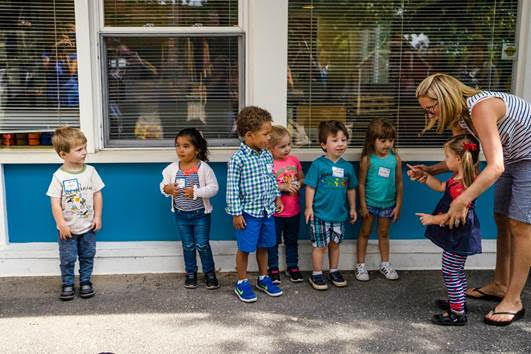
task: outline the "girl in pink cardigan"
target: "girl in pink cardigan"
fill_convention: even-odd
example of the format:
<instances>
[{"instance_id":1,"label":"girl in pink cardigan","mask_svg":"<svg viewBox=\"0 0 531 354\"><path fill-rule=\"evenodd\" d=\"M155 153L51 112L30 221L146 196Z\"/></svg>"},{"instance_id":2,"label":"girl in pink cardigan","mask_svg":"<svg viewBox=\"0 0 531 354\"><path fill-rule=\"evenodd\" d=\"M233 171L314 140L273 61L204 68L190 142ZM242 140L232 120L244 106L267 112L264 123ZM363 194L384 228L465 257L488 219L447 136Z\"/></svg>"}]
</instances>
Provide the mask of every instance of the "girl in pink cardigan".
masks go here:
<instances>
[{"instance_id":1,"label":"girl in pink cardigan","mask_svg":"<svg viewBox=\"0 0 531 354\"><path fill-rule=\"evenodd\" d=\"M208 158L207 142L196 128L187 128L180 131L175 138L175 144L178 161L170 164L162 171L163 179L160 184L161 193L167 197L171 197L172 203L171 209L175 214L177 230L182 242L186 276L184 287L191 289L198 288L197 276L196 251L199 253L207 289L216 289L220 286L215 273L215 266L209 240L212 208L209 199L217 194L219 188L213 169L207 164Z\"/></svg>"}]
</instances>

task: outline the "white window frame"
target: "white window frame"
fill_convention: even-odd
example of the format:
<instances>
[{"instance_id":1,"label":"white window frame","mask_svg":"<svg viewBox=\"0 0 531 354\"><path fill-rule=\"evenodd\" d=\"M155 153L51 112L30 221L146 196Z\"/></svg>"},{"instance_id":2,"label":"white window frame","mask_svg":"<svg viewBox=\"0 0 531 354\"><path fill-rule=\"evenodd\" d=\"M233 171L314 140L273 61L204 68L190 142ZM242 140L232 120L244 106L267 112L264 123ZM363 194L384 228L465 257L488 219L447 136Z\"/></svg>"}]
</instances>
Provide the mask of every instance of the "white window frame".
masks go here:
<instances>
[{"instance_id":1,"label":"white window frame","mask_svg":"<svg viewBox=\"0 0 531 354\"><path fill-rule=\"evenodd\" d=\"M287 121L287 86L286 82L287 62L287 46L288 2L284 0L239 0L238 26L229 30L244 34L244 82L245 105L260 105L271 112L275 123L285 125ZM104 148L102 96L100 53L99 37L101 33L134 33L138 28L103 27L103 0L75 0L76 33L78 62L80 125L88 140L88 163L154 162L167 162L175 160L174 148ZM513 75L514 93L531 101L531 6L530 2L519 0L517 32L518 56ZM0 163L61 163L60 159L52 149L47 150L19 149L0 149ZM404 161L434 161L442 159L442 149L434 148L404 148L399 150ZM216 162L227 162L235 148L215 148L211 149L211 161ZM310 161L323 153L317 149L295 149L294 153L303 161ZM351 161L358 161L361 149L351 147L345 157ZM200 28L185 28L187 32L208 33L220 31L216 28ZM168 33L168 28L150 27L150 31ZM271 24L272 18L276 23Z\"/></svg>"}]
</instances>

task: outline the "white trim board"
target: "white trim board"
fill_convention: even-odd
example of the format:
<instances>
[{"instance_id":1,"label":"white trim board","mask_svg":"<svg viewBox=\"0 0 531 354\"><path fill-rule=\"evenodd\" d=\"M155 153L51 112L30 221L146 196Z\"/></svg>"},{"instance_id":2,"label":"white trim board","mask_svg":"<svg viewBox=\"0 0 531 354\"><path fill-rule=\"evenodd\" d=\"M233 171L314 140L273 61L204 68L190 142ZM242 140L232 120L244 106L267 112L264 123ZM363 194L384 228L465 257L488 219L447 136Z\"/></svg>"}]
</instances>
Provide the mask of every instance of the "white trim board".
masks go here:
<instances>
[{"instance_id":1,"label":"white trim board","mask_svg":"<svg viewBox=\"0 0 531 354\"><path fill-rule=\"evenodd\" d=\"M94 274L172 273L184 273L184 265L181 246L181 242L98 242ZM0 250L0 277L17 276L47 276L60 274L59 268L58 247L56 243L13 243ZM391 240L391 262L397 270L429 270L440 269L441 249L424 239L415 240ZM223 272L235 272L235 261L236 245L235 241L211 241L211 245L214 255L217 270ZM483 254L470 257L467 262L467 269L493 269L495 264L496 240L483 240ZM342 244L339 268L343 270L352 270L355 262L355 240L347 240ZM305 271L311 270L311 246L309 241L303 239L299 244L299 267ZM376 269L379 263L379 256L376 239L369 241L366 263L369 270ZM250 255L249 271L256 271L257 267L254 255ZM280 267L284 269L284 249L281 244L279 253ZM326 269L327 259L324 263Z\"/></svg>"}]
</instances>

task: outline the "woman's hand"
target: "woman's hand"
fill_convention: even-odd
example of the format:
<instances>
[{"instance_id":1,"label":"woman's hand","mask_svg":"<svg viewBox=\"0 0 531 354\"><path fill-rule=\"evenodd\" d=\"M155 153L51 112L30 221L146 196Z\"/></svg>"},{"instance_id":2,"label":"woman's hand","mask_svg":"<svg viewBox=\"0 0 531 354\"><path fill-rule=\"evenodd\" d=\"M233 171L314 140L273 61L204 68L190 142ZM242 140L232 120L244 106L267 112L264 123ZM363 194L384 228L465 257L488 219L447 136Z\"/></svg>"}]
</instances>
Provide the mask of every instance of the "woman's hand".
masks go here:
<instances>
[{"instance_id":1,"label":"woman's hand","mask_svg":"<svg viewBox=\"0 0 531 354\"><path fill-rule=\"evenodd\" d=\"M466 223L466 218L468 210L467 204L462 198L458 197L450 204L450 207L446 215L447 215L445 222L451 230L454 227L458 227Z\"/></svg>"},{"instance_id":2,"label":"woman's hand","mask_svg":"<svg viewBox=\"0 0 531 354\"><path fill-rule=\"evenodd\" d=\"M407 172L407 174L412 181L416 181L420 183L425 183L428 176L428 170L429 170L428 166L422 165L417 165L413 166L409 164L405 164L409 169Z\"/></svg>"}]
</instances>

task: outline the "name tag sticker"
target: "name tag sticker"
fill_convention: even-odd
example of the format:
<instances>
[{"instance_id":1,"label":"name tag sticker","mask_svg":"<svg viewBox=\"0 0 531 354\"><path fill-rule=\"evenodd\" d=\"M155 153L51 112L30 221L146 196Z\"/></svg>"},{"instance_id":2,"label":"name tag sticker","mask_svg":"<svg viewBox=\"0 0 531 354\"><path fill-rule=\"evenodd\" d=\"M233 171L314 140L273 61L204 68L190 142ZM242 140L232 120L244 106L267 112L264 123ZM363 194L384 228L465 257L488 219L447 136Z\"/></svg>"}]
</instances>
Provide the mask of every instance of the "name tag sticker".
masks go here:
<instances>
[{"instance_id":1,"label":"name tag sticker","mask_svg":"<svg viewBox=\"0 0 531 354\"><path fill-rule=\"evenodd\" d=\"M334 177L343 178L344 178L344 168L332 167L332 173Z\"/></svg>"},{"instance_id":2,"label":"name tag sticker","mask_svg":"<svg viewBox=\"0 0 531 354\"><path fill-rule=\"evenodd\" d=\"M267 169L268 173L273 173L273 164L266 164Z\"/></svg>"},{"instance_id":3,"label":"name tag sticker","mask_svg":"<svg viewBox=\"0 0 531 354\"><path fill-rule=\"evenodd\" d=\"M177 178L176 180L176 184L178 188L185 188L185 179L183 178Z\"/></svg>"},{"instance_id":4,"label":"name tag sticker","mask_svg":"<svg viewBox=\"0 0 531 354\"><path fill-rule=\"evenodd\" d=\"M68 180L64 180L63 183L63 188L65 193L70 193L79 191L79 183L77 179L70 179Z\"/></svg>"},{"instance_id":5,"label":"name tag sticker","mask_svg":"<svg viewBox=\"0 0 531 354\"><path fill-rule=\"evenodd\" d=\"M390 169L384 167L380 167L378 171L378 176L385 178L389 178L390 174Z\"/></svg>"}]
</instances>

